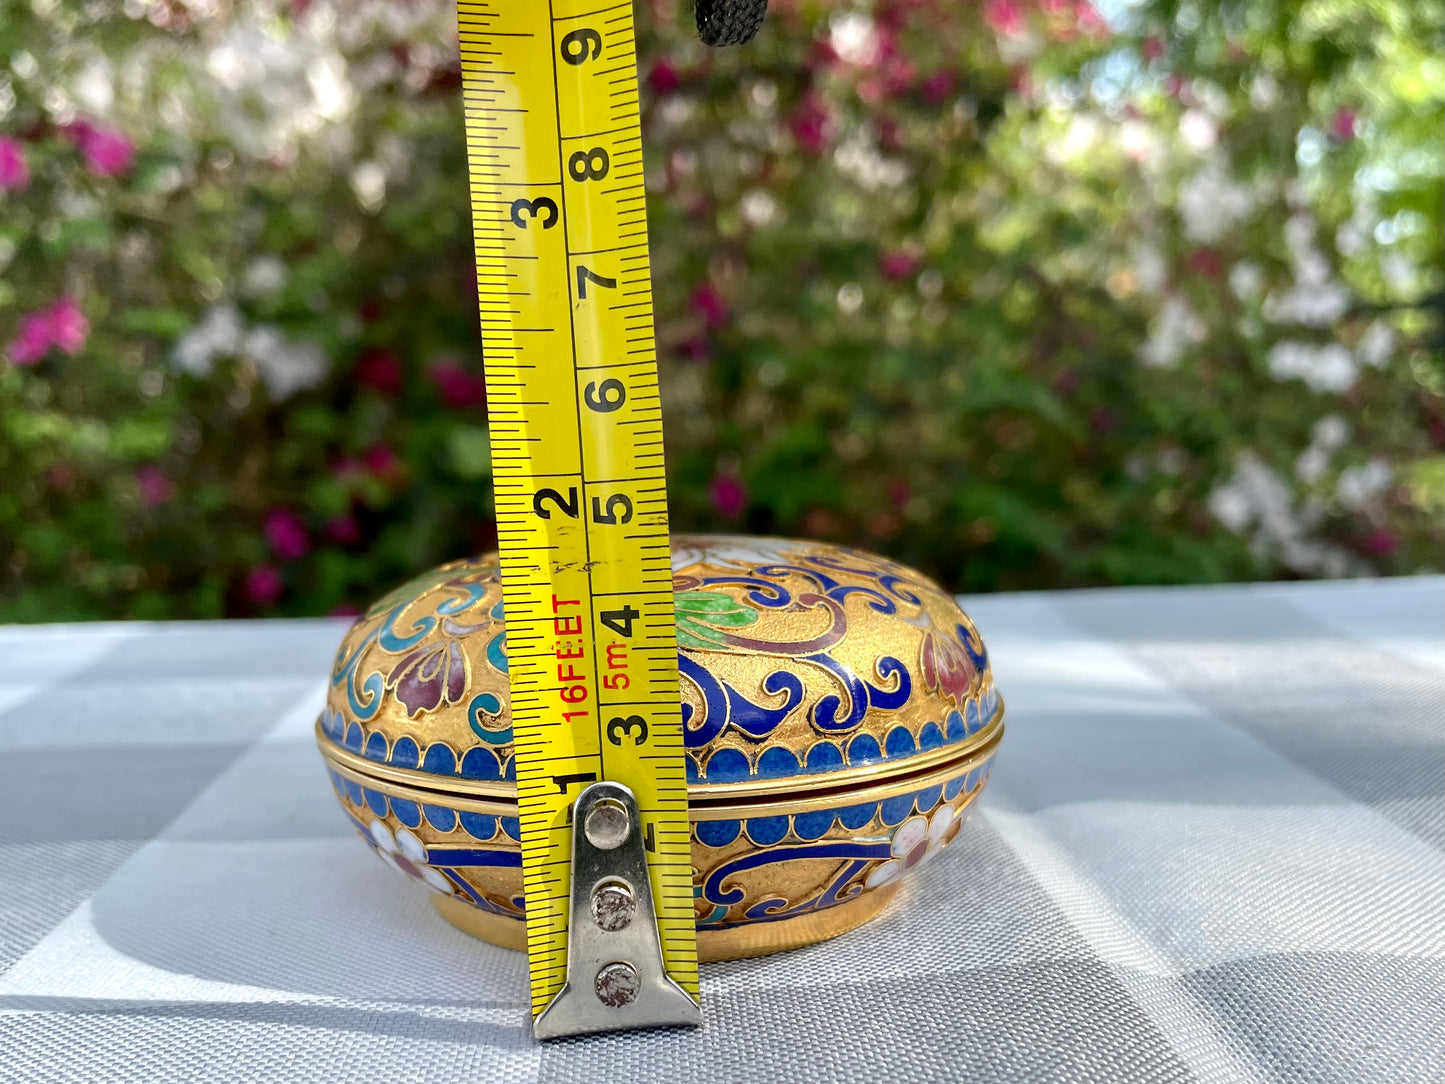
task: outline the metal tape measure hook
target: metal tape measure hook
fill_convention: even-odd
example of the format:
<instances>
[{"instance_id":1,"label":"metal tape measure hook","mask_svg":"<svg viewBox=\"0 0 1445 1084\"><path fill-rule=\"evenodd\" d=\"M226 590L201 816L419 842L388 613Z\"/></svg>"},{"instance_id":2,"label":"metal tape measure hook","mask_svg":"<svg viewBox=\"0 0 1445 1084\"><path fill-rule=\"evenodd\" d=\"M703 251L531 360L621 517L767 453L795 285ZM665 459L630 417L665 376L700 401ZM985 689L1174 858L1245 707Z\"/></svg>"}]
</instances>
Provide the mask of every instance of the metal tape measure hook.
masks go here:
<instances>
[{"instance_id":1,"label":"metal tape measure hook","mask_svg":"<svg viewBox=\"0 0 1445 1084\"><path fill-rule=\"evenodd\" d=\"M533 1035L540 1040L626 1028L700 1025L701 1006L666 973L647 866L640 815L635 796L627 786L604 780L585 787L574 805L566 984L533 1022Z\"/></svg>"}]
</instances>

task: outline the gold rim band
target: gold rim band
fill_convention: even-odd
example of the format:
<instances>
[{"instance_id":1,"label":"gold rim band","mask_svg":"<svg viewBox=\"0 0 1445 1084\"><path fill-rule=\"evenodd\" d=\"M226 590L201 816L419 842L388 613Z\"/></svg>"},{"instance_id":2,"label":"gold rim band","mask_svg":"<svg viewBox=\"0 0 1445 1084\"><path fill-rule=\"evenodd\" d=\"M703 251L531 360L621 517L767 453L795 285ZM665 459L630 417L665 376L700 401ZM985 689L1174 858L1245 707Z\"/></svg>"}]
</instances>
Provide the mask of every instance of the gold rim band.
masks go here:
<instances>
[{"instance_id":1,"label":"gold rim band","mask_svg":"<svg viewBox=\"0 0 1445 1084\"><path fill-rule=\"evenodd\" d=\"M317 743L326 759L339 770L349 767L351 779L388 782L415 790L445 794L450 800L459 796L515 802L515 783L440 778L418 771L375 762L335 744L317 721L315 728ZM914 777L938 765L950 765L996 744L1003 730L1004 708L1002 701L986 727L967 740L893 762L885 762L833 772L825 776L827 790L848 790L886 779L891 784L894 777ZM690 804L773 798L783 800L810 786L807 776L790 776L759 781L727 784L693 784L688 787Z\"/></svg>"},{"instance_id":2,"label":"gold rim band","mask_svg":"<svg viewBox=\"0 0 1445 1084\"><path fill-rule=\"evenodd\" d=\"M844 934L868 922L892 902L901 885L895 883L864 891L853 899L835 906L782 920L756 922L720 930L697 930L697 949L699 962L712 962L758 956L800 947ZM457 898L430 893L433 905L443 919L464 932L499 947L521 951L526 950L526 926L525 921L483 911Z\"/></svg>"},{"instance_id":3,"label":"gold rim band","mask_svg":"<svg viewBox=\"0 0 1445 1084\"><path fill-rule=\"evenodd\" d=\"M829 781L829 787L815 790L796 790L788 800L727 803L693 800L689 803L689 818L697 822L798 814L879 801L944 783L992 755L1005 730L999 718L988 733L990 741L930 770L915 770L857 789ZM409 773L404 782L355 768L355 755L339 756L333 743L321 736L318 740L324 760L343 777L386 794L424 804L444 804L451 808L497 816L517 816L515 792L503 797L482 797L462 792L413 786L416 773ZM372 762L361 760L367 770L376 767Z\"/></svg>"}]
</instances>

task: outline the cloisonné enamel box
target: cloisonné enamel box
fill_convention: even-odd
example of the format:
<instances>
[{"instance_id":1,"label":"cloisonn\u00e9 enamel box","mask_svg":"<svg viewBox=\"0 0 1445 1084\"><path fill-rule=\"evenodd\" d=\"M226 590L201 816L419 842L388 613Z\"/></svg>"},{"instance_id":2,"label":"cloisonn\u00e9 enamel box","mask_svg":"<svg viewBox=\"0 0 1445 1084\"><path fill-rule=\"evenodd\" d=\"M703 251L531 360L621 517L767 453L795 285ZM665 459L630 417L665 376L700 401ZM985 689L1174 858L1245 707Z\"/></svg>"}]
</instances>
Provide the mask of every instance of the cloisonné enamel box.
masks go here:
<instances>
[{"instance_id":1,"label":"cloisonn\u00e9 enamel box","mask_svg":"<svg viewBox=\"0 0 1445 1084\"><path fill-rule=\"evenodd\" d=\"M950 595L908 567L864 552L820 543L747 537L674 535L673 562L699 956L705 960L753 955L816 941L855 928L887 906L910 871L952 841L985 784L1003 729L1003 711L980 636ZM524 947L523 891L500 571L495 554L447 564L380 599L348 632L337 654L317 735L336 795L358 832L386 863L430 889L432 901L446 920L495 944Z\"/></svg>"}]
</instances>

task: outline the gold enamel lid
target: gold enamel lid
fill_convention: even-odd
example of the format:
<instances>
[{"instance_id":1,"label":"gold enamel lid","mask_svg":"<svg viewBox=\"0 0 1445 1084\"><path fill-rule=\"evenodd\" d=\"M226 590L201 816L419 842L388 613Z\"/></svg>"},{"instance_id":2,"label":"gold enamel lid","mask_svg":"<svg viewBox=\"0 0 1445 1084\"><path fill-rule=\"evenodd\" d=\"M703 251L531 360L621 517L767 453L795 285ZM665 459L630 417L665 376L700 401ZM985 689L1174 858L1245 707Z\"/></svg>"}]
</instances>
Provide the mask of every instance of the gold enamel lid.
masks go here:
<instances>
[{"instance_id":1,"label":"gold enamel lid","mask_svg":"<svg viewBox=\"0 0 1445 1084\"><path fill-rule=\"evenodd\" d=\"M690 795L696 800L761 800L862 785L917 772L966 755L995 737L1003 711L979 633L951 596L935 583L903 565L859 550L816 542L737 536L673 535L673 563L682 701ZM500 571L495 553L444 565L388 593L355 622L337 652L318 735L330 758L361 773L444 793L513 799L515 784Z\"/></svg>"}]
</instances>

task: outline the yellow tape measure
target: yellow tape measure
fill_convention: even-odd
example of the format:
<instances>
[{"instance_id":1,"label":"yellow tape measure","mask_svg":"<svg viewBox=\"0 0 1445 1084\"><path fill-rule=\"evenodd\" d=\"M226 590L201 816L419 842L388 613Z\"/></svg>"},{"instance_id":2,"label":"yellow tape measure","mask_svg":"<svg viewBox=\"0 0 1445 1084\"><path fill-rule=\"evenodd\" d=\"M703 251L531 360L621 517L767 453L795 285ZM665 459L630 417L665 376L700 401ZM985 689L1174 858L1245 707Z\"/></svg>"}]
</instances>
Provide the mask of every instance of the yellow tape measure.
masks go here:
<instances>
[{"instance_id":1,"label":"yellow tape measure","mask_svg":"<svg viewBox=\"0 0 1445 1084\"><path fill-rule=\"evenodd\" d=\"M698 991L683 737L679 692L631 0L458 0L468 154L517 764L533 1015L544 1009L566 979L572 805L583 785L605 779L632 788L640 811L667 974L696 998Z\"/></svg>"}]
</instances>

